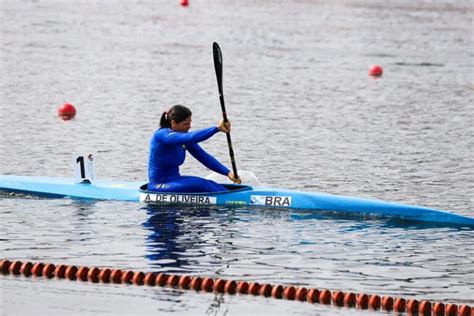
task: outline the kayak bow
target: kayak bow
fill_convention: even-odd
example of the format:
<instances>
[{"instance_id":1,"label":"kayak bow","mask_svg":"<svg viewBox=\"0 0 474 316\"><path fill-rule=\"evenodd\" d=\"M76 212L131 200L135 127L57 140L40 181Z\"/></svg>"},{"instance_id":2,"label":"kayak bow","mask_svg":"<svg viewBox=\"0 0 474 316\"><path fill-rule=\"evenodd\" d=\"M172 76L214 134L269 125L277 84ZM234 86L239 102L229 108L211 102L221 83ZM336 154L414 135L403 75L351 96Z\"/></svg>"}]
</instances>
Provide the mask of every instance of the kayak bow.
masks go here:
<instances>
[{"instance_id":1,"label":"kayak bow","mask_svg":"<svg viewBox=\"0 0 474 316\"><path fill-rule=\"evenodd\" d=\"M225 184L229 191L213 193L162 193L146 191L146 186L141 182L111 181L97 181L92 184L88 183L76 184L73 178L39 177L0 175L0 190L7 192L17 192L39 196L79 199L108 200L143 202L150 205L177 204L206 206L217 205L240 206L253 206L296 209L316 211L327 211L357 214L383 216L415 221L448 224L461 226L474 227L474 218L455 214L449 212L418 206L338 195L263 187L255 187L243 185Z\"/></svg>"}]
</instances>

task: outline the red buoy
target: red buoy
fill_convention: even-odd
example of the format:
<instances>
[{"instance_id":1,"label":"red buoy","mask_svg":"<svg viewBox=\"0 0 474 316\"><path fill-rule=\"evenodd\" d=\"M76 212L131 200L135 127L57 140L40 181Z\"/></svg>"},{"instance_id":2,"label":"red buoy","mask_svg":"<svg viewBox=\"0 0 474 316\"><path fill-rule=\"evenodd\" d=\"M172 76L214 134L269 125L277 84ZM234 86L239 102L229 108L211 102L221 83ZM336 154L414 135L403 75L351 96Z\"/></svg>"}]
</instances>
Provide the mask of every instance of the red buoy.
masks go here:
<instances>
[{"instance_id":1,"label":"red buoy","mask_svg":"<svg viewBox=\"0 0 474 316\"><path fill-rule=\"evenodd\" d=\"M64 120L69 120L73 118L76 114L76 110L74 106L73 105L69 103L65 103L58 108L58 116L59 116Z\"/></svg>"},{"instance_id":2,"label":"red buoy","mask_svg":"<svg viewBox=\"0 0 474 316\"><path fill-rule=\"evenodd\" d=\"M181 6L186 7L189 5L189 1L187 0L180 0L180 2Z\"/></svg>"},{"instance_id":3,"label":"red buoy","mask_svg":"<svg viewBox=\"0 0 474 316\"><path fill-rule=\"evenodd\" d=\"M383 70L381 66L377 65L371 65L369 68L369 75L374 77L378 77L382 76L383 72Z\"/></svg>"}]
</instances>

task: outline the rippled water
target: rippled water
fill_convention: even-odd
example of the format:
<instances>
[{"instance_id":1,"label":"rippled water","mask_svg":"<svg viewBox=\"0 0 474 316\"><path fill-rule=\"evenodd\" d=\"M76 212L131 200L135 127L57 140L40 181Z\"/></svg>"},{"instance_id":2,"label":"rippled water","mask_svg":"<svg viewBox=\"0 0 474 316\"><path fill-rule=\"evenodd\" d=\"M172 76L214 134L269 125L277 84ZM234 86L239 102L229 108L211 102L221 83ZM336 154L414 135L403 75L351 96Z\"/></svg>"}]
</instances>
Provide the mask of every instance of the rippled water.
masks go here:
<instances>
[{"instance_id":1,"label":"rippled water","mask_svg":"<svg viewBox=\"0 0 474 316\"><path fill-rule=\"evenodd\" d=\"M186 10L173 1L74 1L6 1L1 2L0 152L2 174L65 176L72 174L70 163L76 153L95 152L98 178L145 181L148 139L158 123L159 115L168 104L182 103L192 107L195 129L217 122L220 112L211 51L212 41L218 41L224 54L224 94L234 129L232 134L238 167L253 171L264 184L278 187L342 194L424 205L474 216L474 165L472 1L424 1L416 6L409 0L381 4L370 1L222 1L211 3L195 0ZM133 203L0 198L2 258L173 272L242 280L299 285L474 305L474 231L454 228L403 223L381 219L348 218L289 211L235 209L147 208ZM1 309L4 314L132 314L163 312L222 315L255 313L266 314L362 314L366 312L245 296L223 296L157 288L145 288L1 277ZM205 148L228 164L225 137L218 136L205 143ZM79 115L67 123L56 118L56 108L65 101L75 104ZM367 66L375 62L384 66L385 74L379 81L367 77ZM206 176L207 171L189 158L183 173Z\"/></svg>"}]
</instances>

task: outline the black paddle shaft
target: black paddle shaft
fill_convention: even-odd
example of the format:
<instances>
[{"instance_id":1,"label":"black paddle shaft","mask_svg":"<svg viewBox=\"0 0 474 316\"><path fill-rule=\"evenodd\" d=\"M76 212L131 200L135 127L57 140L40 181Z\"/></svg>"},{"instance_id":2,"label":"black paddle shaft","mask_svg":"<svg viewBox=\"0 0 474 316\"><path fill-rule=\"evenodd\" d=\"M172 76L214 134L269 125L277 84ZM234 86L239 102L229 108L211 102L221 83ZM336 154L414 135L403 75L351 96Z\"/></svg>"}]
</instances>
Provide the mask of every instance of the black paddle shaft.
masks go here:
<instances>
[{"instance_id":1,"label":"black paddle shaft","mask_svg":"<svg viewBox=\"0 0 474 316\"><path fill-rule=\"evenodd\" d=\"M213 56L216 75L218 87L220 103L221 105L222 114L224 122L228 122L223 92L222 78L223 76L223 68L222 55L221 50L218 44L215 41L213 44ZM235 178L238 178L237 169L235 161L230 132L226 134L227 140L232 167Z\"/></svg>"}]
</instances>

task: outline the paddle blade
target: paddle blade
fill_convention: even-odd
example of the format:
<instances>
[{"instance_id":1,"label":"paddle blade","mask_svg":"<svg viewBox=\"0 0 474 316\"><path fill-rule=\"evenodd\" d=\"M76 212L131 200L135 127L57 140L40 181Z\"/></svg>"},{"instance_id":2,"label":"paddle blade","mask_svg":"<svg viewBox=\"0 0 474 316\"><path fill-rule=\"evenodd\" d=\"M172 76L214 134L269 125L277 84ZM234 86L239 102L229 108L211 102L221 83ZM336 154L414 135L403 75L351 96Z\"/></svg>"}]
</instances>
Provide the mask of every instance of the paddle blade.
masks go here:
<instances>
[{"instance_id":1,"label":"paddle blade","mask_svg":"<svg viewBox=\"0 0 474 316\"><path fill-rule=\"evenodd\" d=\"M219 46L215 41L213 44L213 55L215 70L218 84L219 92L221 95L222 93L222 79L223 73L222 69L223 69L222 65L223 63L222 58L222 54L221 50Z\"/></svg>"}]
</instances>

